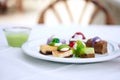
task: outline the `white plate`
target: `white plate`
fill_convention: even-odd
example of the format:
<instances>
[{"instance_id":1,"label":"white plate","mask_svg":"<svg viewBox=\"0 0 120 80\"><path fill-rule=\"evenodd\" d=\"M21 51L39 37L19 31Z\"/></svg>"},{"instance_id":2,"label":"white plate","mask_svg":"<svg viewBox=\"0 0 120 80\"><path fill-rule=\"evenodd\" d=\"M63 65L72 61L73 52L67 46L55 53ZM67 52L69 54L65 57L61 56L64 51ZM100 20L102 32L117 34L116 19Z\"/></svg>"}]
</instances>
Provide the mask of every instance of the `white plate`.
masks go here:
<instances>
[{"instance_id":1,"label":"white plate","mask_svg":"<svg viewBox=\"0 0 120 80\"><path fill-rule=\"evenodd\" d=\"M41 44L45 44L46 42L46 40L42 39L41 40L31 41L24 44L23 43L22 49L24 52L26 54L33 57L44 60L52 61L56 62L71 63L89 63L98 62L107 61L115 58L119 56L120 56L120 53L118 53L118 48L117 44L116 44L112 42L108 41L108 53L104 55L100 55L99 53L99 55L97 54L96 53L95 58L74 58L76 57L70 58L61 58L53 57L51 54L50 56L41 54L40 52L39 54L40 46Z\"/></svg>"}]
</instances>

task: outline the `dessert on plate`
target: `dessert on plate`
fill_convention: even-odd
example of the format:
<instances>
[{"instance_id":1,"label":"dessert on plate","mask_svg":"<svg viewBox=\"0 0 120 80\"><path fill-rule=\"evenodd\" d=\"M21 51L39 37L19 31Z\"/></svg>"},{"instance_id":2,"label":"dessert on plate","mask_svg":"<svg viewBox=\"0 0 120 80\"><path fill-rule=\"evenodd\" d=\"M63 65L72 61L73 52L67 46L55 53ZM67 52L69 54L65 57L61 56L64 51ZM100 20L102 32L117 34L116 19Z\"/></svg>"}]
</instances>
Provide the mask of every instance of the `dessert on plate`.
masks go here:
<instances>
[{"instance_id":1,"label":"dessert on plate","mask_svg":"<svg viewBox=\"0 0 120 80\"><path fill-rule=\"evenodd\" d=\"M62 45L60 44L65 44L67 42L64 40L60 40L59 38L55 37L51 36L53 37L48 38L47 42L48 43L44 45L40 45L40 53L44 54L45 55L52 55L52 51L57 50L58 46Z\"/></svg>"},{"instance_id":2,"label":"dessert on plate","mask_svg":"<svg viewBox=\"0 0 120 80\"><path fill-rule=\"evenodd\" d=\"M80 51L80 57L83 58L94 58L95 57L95 53L94 48L88 47L86 48L82 48Z\"/></svg>"},{"instance_id":3,"label":"dessert on plate","mask_svg":"<svg viewBox=\"0 0 120 80\"><path fill-rule=\"evenodd\" d=\"M79 40L75 43L75 45L73 49L73 55L74 53L75 57L86 58L94 58L95 57L95 53L94 48L90 47L86 47L86 44L83 42Z\"/></svg>"},{"instance_id":4,"label":"dessert on plate","mask_svg":"<svg viewBox=\"0 0 120 80\"><path fill-rule=\"evenodd\" d=\"M69 41L69 45L72 49L77 40L85 41L84 40L86 39L83 33L81 32L76 32L71 38Z\"/></svg>"},{"instance_id":5,"label":"dessert on plate","mask_svg":"<svg viewBox=\"0 0 120 80\"><path fill-rule=\"evenodd\" d=\"M40 45L40 53L46 55L51 55L55 57L62 58L76 57L79 58L94 58L96 53L99 54L103 54L107 53L107 41L100 39L102 38L96 37L88 39L86 40L88 41L85 41L86 39L83 33L79 32L77 32L70 38L72 39L70 39L68 44L65 43L67 42L63 39L57 38L59 37L52 36L49 38L48 39L46 44L44 45Z\"/></svg>"},{"instance_id":6,"label":"dessert on plate","mask_svg":"<svg viewBox=\"0 0 120 80\"><path fill-rule=\"evenodd\" d=\"M98 37L93 37L95 38L91 38L87 40L86 45L88 47L93 47L95 49L95 53L102 54L108 53L107 52L107 41L103 40L102 39Z\"/></svg>"},{"instance_id":7,"label":"dessert on plate","mask_svg":"<svg viewBox=\"0 0 120 80\"><path fill-rule=\"evenodd\" d=\"M60 45L57 49L57 50L52 51L53 56L55 57L64 58L68 58L73 56L72 51L68 45L67 44L64 44Z\"/></svg>"},{"instance_id":8,"label":"dessert on plate","mask_svg":"<svg viewBox=\"0 0 120 80\"><path fill-rule=\"evenodd\" d=\"M57 50L57 46L44 45L40 45L40 53L41 53L45 55L51 55L53 50Z\"/></svg>"}]
</instances>

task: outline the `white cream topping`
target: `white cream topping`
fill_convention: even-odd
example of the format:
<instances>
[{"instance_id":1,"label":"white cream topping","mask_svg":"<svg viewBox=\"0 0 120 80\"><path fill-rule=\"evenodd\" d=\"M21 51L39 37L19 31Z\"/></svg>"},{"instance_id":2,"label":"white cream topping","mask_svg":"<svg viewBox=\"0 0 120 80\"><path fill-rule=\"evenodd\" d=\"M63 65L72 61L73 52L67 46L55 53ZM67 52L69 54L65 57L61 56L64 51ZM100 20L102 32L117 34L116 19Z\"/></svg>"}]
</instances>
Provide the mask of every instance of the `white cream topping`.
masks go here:
<instances>
[{"instance_id":1,"label":"white cream topping","mask_svg":"<svg viewBox=\"0 0 120 80\"><path fill-rule=\"evenodd\" d=\"M98 39L94 42L99 42L101 40L99 39Z\"/></svg>"},{"instance_id":2,"label":"white cream topping","mask_svg":"<svg viewBox=\"0 0 120 80\"><path fill-rule=\"evenodd\" d=\"M55 43L54 46L59 46L63 43L59 42L61 43Z\"/></svg>"},{"instance_id":3,"label":"white cream topping","mask_svg":"<svg viewBox=\"0 0 120 80\"><path fill-rule=\"evenodd\" d=\"M83 36L77 35L75 37L70 39L70 41L74 41L81 40L82 41L83 40L82 37Z\"/></svg>"},{"instance_id":4,"label":"white cream topping","mask_svg":"<svg viewBox=\"0 0 120 80\"><path fill-rule=\"evenodd\" d=\"M75 37L73 38L78 39L82 39L82 36L80 35L75 35Z\"/></svg>"},{"instance_id":5,"label":"white cream topping","mask_svg":"<svg viewBox=\"0 0 120 80\"><path fill-rule=\"evenodd\" d=\"M70 49L68 48L63 48L59 51L68 51Z\"/></svg>"}]
</instances>

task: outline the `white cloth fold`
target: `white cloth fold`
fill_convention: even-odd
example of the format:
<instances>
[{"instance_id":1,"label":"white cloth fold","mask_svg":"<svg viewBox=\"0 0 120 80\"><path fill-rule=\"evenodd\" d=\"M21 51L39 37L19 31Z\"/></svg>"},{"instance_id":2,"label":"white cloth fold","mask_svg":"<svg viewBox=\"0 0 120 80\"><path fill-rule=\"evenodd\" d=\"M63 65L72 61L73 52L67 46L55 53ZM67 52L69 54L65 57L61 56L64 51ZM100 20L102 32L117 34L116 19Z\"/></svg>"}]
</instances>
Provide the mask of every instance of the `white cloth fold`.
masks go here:
<instances>
[{"instance_id":1,"label":"white cloth fold","mask_svg":"<svg viewBox=\"0 0 120 80\"><path fill-rule=\"evenodd\" d=\"M38 59L33 58L24 54L23 53L21 49L22 48L15 48L9 47L11 48L4 49L0 51L0 65L1 63L0 70L0 78L3 78L1 79L0 80L20 80L18 79L23 80L30 80L28 79L32 80L32 77L36 76L37 73L39 75L40 73L40 78L43 79L44 79L48 76L49 77L53 77L54 80L58 79L56 78L50 73L53 72L62 68L66 68L64 67L68 66L72 64L63 64L55 63L47 61L45 61Z\"/></svg>"}]
</instances>

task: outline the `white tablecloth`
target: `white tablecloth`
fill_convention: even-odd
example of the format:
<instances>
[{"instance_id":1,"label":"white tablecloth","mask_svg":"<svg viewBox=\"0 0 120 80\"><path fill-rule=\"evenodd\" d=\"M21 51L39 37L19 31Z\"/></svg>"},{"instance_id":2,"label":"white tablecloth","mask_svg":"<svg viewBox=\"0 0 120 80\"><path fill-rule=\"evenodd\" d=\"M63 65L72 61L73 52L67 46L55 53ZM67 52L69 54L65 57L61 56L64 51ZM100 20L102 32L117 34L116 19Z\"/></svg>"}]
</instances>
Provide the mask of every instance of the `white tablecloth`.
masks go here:
<instances>
[{"instance_id":1,"label":"white tablecloth","mask_svg":"<svg viewBox=\"0 0 120 80\"><path fill-rule=\"evenodd\" d=\"M105 62L92 63L86 64L75 64L61 63L46 61L39 59L34 58L24 54L21 48L17 48L9 47L8 48L7 43L1 26L0 31L0 80L76 80L74 79L82 80L80 79L87 80L119 80L120 78L120 59L119 57L115 59ZM72 25L64 25L54 26L56 27L50 26L39 25L37 26L33 26L32 32L31 32L29 40L38 40L47 36L51 36L51 35L55 34L62 37L67 38L65 39L70 38L71 35L77 31L79 31L83 32L86 36L88 38L96 36L99 36L104 39L116 42L116 43L120 43L120 36L119 38L120 30L120 26L90 26Z\"/></svg>"}]
</instances>

